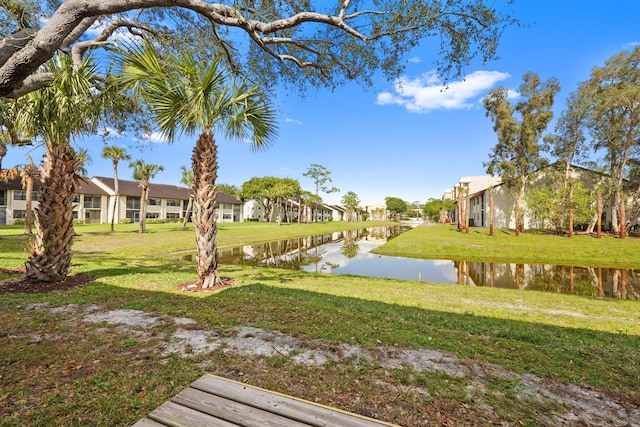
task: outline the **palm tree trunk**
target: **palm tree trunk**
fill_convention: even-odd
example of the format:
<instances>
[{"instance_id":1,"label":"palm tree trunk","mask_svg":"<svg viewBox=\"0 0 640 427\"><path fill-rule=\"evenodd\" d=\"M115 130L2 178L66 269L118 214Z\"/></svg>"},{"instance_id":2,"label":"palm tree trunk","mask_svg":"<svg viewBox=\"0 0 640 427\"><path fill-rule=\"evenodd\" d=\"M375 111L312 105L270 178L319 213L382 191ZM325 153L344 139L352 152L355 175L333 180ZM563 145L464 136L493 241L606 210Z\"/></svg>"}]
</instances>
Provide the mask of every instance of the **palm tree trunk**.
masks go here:
<instances>
[{"instance_id":1,"label":"palm tree trunk","mask_svg":"<svg viewBox=\"0 0 640 427\"><path fill-rule=\"evenodd\" d=\"M26 180L26 189L25 194L26 204L25 217L24 230L24 234L29 235L33 233L31 229L32 225L32 208L33 188L34 180L31 175L27 175Z\"/></svg>"},{"instance_id":2,"label":"palm tree trunk","mask_svg":"<svg viewBox=\"0 0 640 427\"><path fill-rule=\"evenodd\" d=\"M114 232L114 227L116 215L118 214L119 206L119 183L117 169L118 162L114 160L113 162L114 172L114 184L115 196L113 209L110 228L110 232Z\"/></svg>"},{"instance_id":3,"label":"palm tree trunk","mask_svg":"<svg viewBox=\"0 0 640 427\"><path fill-rule=\"evenodd\" d=\"M72 257L71 249L74 235L73 222L73 199L77 187L75 167L76 159L74 150L66 143L53 148L48 146L42 168L41 185L41 199L39 205L35 210L36 238L31 249L31 256L25 264L27 279L35 281L47 281L52 282L64 280L67 275Z\"/></svg>"},{"instance_id":4,"label":"palm tree trunk","mask_svg":"<svg viewBox=\"0 0 640 427\"><path fill-rule=\"evenodd\" d=\"M196 233L196 247L197 271L199 279L198 284L203 289L211 288L220 282L217 270L218 258L216 239L217 230L215 212L215 207L217 196L216 184L218 166L217 157L217 149L212 130L206 127L199 138L193 151L192 162L192 167L194 174L194 192L193 221Z\"/></svg>"},{"instance_id":5,"label":"palm tree trunk","mask_svg":"<svg viewBox=\"0 0 640 427\"><path fill-rule=\"evenodd\" d=\"M184 213L184 218L182 226L182 231L185 231L191 211L192 211L193 201L193 195L190 194L188 203L185 214Z\"/></svg>"},{"instance_id":6,"label":"palm tree trunk","mask_svg":"<svg viewBox=\"0 0 640 427\"><path fill-rule=\"evenodd\" d=\"M139 214L140 218L139 219L139 233L146 233L146 210L147 204L148 186L143 183L142 182L141 187L142 187Z\"/></svg>"},{"instance_id":7,"label":"palm tree trunk","mask_svg":"<svg viewBox=\"0 0 640 427\"><path fill-rule=\"evenodd\" d=\"M2 170L2 162L4 158L7 153L6 143L4 142L0 142L0 170Z\"/></svg>"}]
</instances>

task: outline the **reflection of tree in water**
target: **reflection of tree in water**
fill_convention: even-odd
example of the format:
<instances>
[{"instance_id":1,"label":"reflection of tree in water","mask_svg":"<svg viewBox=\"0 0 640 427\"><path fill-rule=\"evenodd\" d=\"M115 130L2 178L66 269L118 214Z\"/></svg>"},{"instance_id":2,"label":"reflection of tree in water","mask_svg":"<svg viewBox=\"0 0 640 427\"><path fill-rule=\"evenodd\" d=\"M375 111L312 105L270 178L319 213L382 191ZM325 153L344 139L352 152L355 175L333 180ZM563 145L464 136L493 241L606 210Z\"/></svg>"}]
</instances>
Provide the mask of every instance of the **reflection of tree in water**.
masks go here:
<instances>
[{"instance_id":1,"label":"reflection of tree in water","mask_svg":"<svg viewBox=\"0 0 640 427\"><path fill-rule=\"evenodd\" d=\"M598 268L588 268L546 264L489 263L482 262L453 261L454 266L458 273L457 284L471 284L470 279L476 286L486 286L516 289L524 289L538 291L601 297L607 296L625 299L640 299L640 278L636 271L624 269Z\"/></svg>"},{"instance_id":2,"label":"reflection of tree in water","mask_svg":"<svg viewBox=\"0 0 640 427\"><path fill-rule=\"evenodd\" d=\"M354 240L345 240L342 245L341 250L341 254L345 256L350 259L356 257L359 251L359 247L358 243Z\"/></svg>"},{"instance_id":3,"label":"reflection of tree in water","mask_svg":"<svg viewBox=\"0 0 640 427\"><path fill-rule=\"evenodd\" d=\"M303 267L315 264L320 271L332 266L329 262L321 266L320 262L325 254L325 250L317 248L332 239L330 235L321 235L280 241L251 246L251 254L246 254L237 262L243 265L258 266L270 266L295 270L299 270Z\"/></svg>"},{"instance_id":4,"label":"reflection of tree in water","mask_svg":"<svg viewBox=\"0 0 640 427\"><path fill-rule=\"evenodd\" d=\"M393 227L376 227L365 229L348 230L330 235L309 236L302 238L286 240L247 247L244 254L239 262L244 265L261 266L270 266L298 270L304 267L315 266L315 272L331 271L341 265L324 261L327 250L321 247L327 243L336 243L343 241L340 250L341 254L350 259L354 258L361 252L359 243L363 240L384 240L400 234L410 227L395 226Z\"/></svg>"},{"instance_id":5,"label":"reflection of tree in water","mask_svg":"<svg viewBox=\"0 0 640 427\"><path fill-rule=\"evenodd\" d=\"M404 232L410 229L412 227L398 225L396 226L390 226L372 227L364 231L367 231L367 235L374 239L382 240L386 239L387 241L392 239L398 236Z\"/></svg>"}]
</instances>

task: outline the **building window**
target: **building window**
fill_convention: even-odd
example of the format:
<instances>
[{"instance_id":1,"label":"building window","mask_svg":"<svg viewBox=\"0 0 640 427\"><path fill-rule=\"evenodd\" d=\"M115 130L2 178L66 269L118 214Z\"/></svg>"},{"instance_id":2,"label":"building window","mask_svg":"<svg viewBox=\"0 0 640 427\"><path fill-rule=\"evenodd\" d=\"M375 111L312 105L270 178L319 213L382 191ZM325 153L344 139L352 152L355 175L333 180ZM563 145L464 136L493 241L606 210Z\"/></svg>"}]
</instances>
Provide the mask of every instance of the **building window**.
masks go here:
<instances>
[{"instance_id":1,"label":"building window","mask_svg":"<svg viewBox=\"0 0 640 427\"><path fill-rule=\"evenodd\" d=\"M6 198L6 191L4 190L0 190L0 206L5 206L7 205Z\"/></svg>"},{"instance_id":2,"label":"building window","mask_svg":"<svg viewBox=\"0 0 640 427\"><path fill-rule=\"evenodd\" d=\"M32 194L32 201L40 201L41 199L41 194L39 192L35 191L33 191Z\"/></svg>"},{"instance_id":3,"label":"building window","mask_svg":"<svg viewBox=\"0 0 640 427\"><path fill-rule=\"evenodd\" d=\"M161 206L161 203L162 199L156 198L150 198L149 201L149 205L154 206Z\"/></svg>"},{"instance_id":4,"label":"building window","mask_svg":"<svg viewBox=\"0 0 640 427\"><path fill-rule=\"evenodd\" d=\"M158 219L160 215L159 213L155 212L150 212L146 213L146 218L149 219Z\"/></svg>"},{"instance_id":5,"label":"building window","mask_svg":"<svg viewBox=\"0 0 640 427\"><path fill-rule=\"evenodd\" d=\"M167 213L166 216L167 219L178 219L180 218L180 214L178 213Z\"/></svg>"},{"instance_id":6,"label":"building window","mask_svg":"<svg viewBox=\"0 0 640 427\"><path fill-rule=\"evenodd\" d=\"M181 207L182 203L181 200L173 199L167 199L167 206L177 207Z\"/></svg>"},{"instance_id":7,"label":"building window","mask_svg":"<svg viewBox=\"0 0 640 427\"><path fill-rule=\"evenodd\" d=\"M127 210L125 216L128 219L132 222L134 223L138 223L139 221L139 211L137 210Z\"/></svg>"},{"instance_id":8,"label":"building window","mask_svg":"<svg viewBox=\"0 0 640 427\"><path fill-rule=\"evenodd\" d=\"M24 219L26 216L26 210L14 210L13 213L13 218L16 219Z\"/></svg>"},{"instance_id":9,"label":"building window","mask_svg":"<svg viewBox=\"0 0 640 427\"><path fill-rule=\"evenodd\" d=\"M85 195L84 198L84 208L91 209L100 209L101 207L101 197L99 196L91 196Z\"/></svg>"},{"instance_id":10,"label":"building window","mask_svg":"<svg viewBox=\"0 0 640 427\"><path fill-rule=\"evenodd\" d=\"M126 209L129 210L140 209L140 197L127 197L126 200Z\"/></svg>"},{"instance_id":11,"label":"building window","mask_svg":"<svg viewBox=\"0 0 640 427\"><path fill-rule=\"evenodd\" d=\"M80 195L76 194L77 195L74 195L73 203L80 203Z\"/></svg>"},{"instance_id":12,"label":"building window","mask_svg":"<svg viewBox=\"0 0 640 427\"><path fill-rule=\"evenodd\" d=\"M23 201L26 200L26 192L24 191L14 191L13 198L13 200L19 201Z\"/></svg>"}]
</instances>

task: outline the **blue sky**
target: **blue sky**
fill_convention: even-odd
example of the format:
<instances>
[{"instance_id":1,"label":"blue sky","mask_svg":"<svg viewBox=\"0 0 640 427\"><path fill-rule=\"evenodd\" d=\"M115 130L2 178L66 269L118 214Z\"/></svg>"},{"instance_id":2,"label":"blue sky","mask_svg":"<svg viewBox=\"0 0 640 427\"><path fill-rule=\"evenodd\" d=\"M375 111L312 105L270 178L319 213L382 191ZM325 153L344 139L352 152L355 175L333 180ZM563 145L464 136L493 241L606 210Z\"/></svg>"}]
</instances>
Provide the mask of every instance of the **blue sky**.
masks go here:
<instances>
[{"instance_id":1,"label":"blue sky","mask_svg":"<svg viewBox=\"0 0 640 427\"><path fill-rule=\"evenodd\" d=\"M496 141L490 120L485 117L482 99L490 89L503 86L516 91L526 71L536 72L543 80L556 76L561 86L554 109L556 118L564 110L566 97L577 88L578 83L587 79L593 66L602 66L607 59L620 51L632 49L640 43L640 1L518 0L508 8L525 26L507 29L499 47L500 59L484 65L476 63L466 68L466 80L451 82L447 91L442 91L442 82L434 73L437 48L429 41L418 47L407 57L408 65L399 90L396 83L380 80L368 91L355 84L334 90L310 90L305 99L284 91L277 96L275 106L279 113L279 136L273 145L264 151L252 152L247 145L219 137L219 182L239 186L253 176L272 176L297 178L305 190L314 190L312 181L302 175L312 163L321 164L331 171L332 185L341 189L341 193L322 196L327 203L338 204L344 192L353 191L358 195L362 206L383 204L386 196L398 197L410 202L439 198L463 176L486 174L483 165ZM185 139L170 145L161 141L139 144L131 134L113 139L110 143L127 148L132 158L163 165L165 170L156 177L155 182L178 185L181 177L180 166L189 166L194 139ZM76 147L88 147L92 162L88 168L90 176L112 176L112 163L99 156L104 144L101 139L89 137L77 142ZM38 162L41 150L11 148L3 163L5 167L24 162L25 154L30 154ZM120 179L131 179L132 173L127 164L120 164L119 172Z\"/></svg>"}]
</instances>

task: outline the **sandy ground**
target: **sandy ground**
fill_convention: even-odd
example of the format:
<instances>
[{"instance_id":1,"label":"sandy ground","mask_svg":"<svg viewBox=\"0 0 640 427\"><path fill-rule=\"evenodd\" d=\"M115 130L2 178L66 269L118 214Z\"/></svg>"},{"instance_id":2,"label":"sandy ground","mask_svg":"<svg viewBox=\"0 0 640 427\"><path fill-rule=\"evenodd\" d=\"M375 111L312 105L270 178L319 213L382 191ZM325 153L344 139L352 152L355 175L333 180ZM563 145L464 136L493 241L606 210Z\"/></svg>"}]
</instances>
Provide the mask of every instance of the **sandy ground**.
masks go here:
<instances>
[{"instance_id":1,"label":"sandy ground","mask_svg":"<svg viewBox=\"0 0 640 427\"><path fill-rule=\"evenodd\" d=\"M135 310L109 310L96 305L75 305L55 306L44 303L28 305L28 310L41 310L89 323L105 323L142 339L152 339L151 328L163 325L175 325L170 334L160 341L158 350L167 355L175 353L183 356L209 353L220 348L231 354L265 356L285 356L300 364L320 365L330 361L338 361L356 364L366 361L388 369L398 369L405 365L417 371L441 371L452 376L468 376L472 380L469 394L482 394L491 379L504 378L519 381L519 398L525 400L535 399L544 402L557 402L568 408L566 412L558 414L550 414L550 425L560 426L573 425L606 426L640 426L640 409L625 409L615 398L583 385L565 384L527 374L514 373L496 365L458 358L453 355L434 350L420 350L383 347L364 349L354 345L316 340L307 340L303 342L297 338L280 332L248 327L238 328L234 336L221 336L215 331L200 327L194 319L172 317ZM37 336L33 340L56 339L49 336Z\"/></svg>"}]
</instances>

